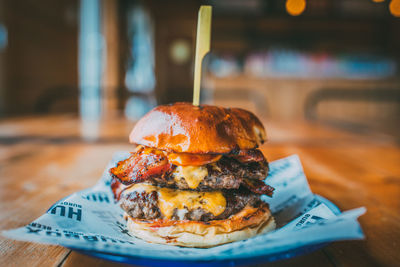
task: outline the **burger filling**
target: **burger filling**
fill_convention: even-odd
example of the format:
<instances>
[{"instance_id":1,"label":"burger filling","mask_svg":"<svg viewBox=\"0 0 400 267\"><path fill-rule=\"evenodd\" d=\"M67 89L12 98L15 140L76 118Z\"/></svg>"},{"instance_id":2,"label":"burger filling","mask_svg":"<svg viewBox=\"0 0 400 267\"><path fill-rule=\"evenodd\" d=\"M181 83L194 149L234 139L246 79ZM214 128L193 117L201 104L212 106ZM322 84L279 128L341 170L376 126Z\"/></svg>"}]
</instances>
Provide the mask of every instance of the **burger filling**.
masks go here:
<instances>
[{"instance_id":1,"label":"burger filling","mask_svg":"<svg viewBox=\"0 0 400 267\"><path fill-rule=\"evenodd\" d=\"M240 212L246 205L258 208L266 204L259 198L263 194L272 196L274 188L264 183L265 178L268 173L268 163L261 152L257 149L242 151L225 155L207 154L170 153L152 148L140 146L125 160L118 162L117 166L109 170L113 178L111 185L115 198L126 213L133 218L148 220L160 219L173 220L188 220L199 221L222 220Z\"/></svg>"},{"instance_id":2,"label":"burger filling","mask_svg":"<svg viewBox=\"0 0 400 267\"><path fill-rule=\"evenodd\" d=\"M167 188L161 188L147 184L140 183L129 187L120 195L119 202L123 210L130 216L134 218L149 220L160 219L206 221L222 219L226 219L242 210L246 206L258 207L263 204L259 195L253 194L239 190L234 192L220 191L206 192L202 192L183 190L178 190Z\"/></svg>"},{"instance_id":3,"label":"burger filling","mask_svg":"<svg viewBox=\"0 0 400 267\"><path fill-rule=\"evenodd\" d=\"M156 149L139 146L137 150L129 158L118 163L116 167L111 169L110 172L114 178L127 185L145 182L151 184L165 187L181 189L191 189L201 191L207 191L219 189L238 189L241 185L258 194L263 194L272 195L273 188L267 185L263 181L268 173L268 163L260 151L255 149L246 151L240 151L236 154L228 155L194 155L183 153L168 153Z\"/></svg>"}]
</instances>

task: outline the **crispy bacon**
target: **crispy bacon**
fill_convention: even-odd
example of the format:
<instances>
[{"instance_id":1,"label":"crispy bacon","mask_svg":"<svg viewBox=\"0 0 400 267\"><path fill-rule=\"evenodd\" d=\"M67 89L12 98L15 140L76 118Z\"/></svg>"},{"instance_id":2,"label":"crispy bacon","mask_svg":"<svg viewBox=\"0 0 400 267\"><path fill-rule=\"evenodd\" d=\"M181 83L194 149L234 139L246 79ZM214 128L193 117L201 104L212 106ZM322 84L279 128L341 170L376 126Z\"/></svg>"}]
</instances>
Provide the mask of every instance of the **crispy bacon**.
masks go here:
<instances>
[{"instance_id":1,"label":"crispy bacon","mask_svg":"<svg viewBox=\"0 0 400 267\"><path fill-rule=\"evenodd\" d=\"M243 179L243 185L247 188L254 193L259 194L264 194L269 196L272 197L274 189L274 188L264 183L264 181L253 179Z\"/></svg>"},{"instance_id":2,"label":"crispy bacon","mask_svg":"<svg viewBox=\"0 0 400 267\"><path fill-rule=\"evenodd\" d=\"M109 169L113 179L111 186L115 197L118 200L123 190L129 185L134 183L138 183L146 181L151 183L162 184L165 186L176 186L175 182L169 183L171 174L176 166L169 159L169 155L165 152L153 148L143 147L139 147L136 151L132 153L130 157L118 163L116 167ZM228 173L223 173L223 169L219 169L218 173L214 174L217 180L213 181L211 176L210 180L215 184L218 180L219 175L231 175L233 179L239 179L241 184L254 193L259 194L265 194L271 197L275 188L265 184L262 180L256 178L261 175L260 170L256 164L267 163L261 151L257 150L249 150L245 151L241 151L236 155L225 157L225 161L230 168L227 169ZM231 156L243 164L241 164L236 161L228 161ZM187 159L189 159L191 155L186 155ZM192 159L197 160L194 154ZM201 160L207 159L204 156Z\"/></svg>"},{"instance_id":3,"label":"crispy bacon","mask_svg":"<svg viewBox=\"0 0 400 267\"><path fill-rule=\"evenodd\" d=\"M256 149L251 149L253 150L240 150L238 154L236 155L228 155L243 163L254 162L258 162L265 161L265 160L264 156L260 150Z\"/></svg>"},{"instance_id":4,"label":"crispy bacon","mask_svg":"<svg viewBox=\"0 0 400 267\"><path fill-rule=\"evenodd\" d=\"M173 165L169 163L167 158L163 152L155 150L149 151L145 149L140 149L136 152L132 153L130 157L125 160L118 162L117 166L110 169L110 172L113 177L118 179L122 183L126 185L142 182L157 176L157 177L161 177L173 169Z\"/></svg>"}]
</instances>

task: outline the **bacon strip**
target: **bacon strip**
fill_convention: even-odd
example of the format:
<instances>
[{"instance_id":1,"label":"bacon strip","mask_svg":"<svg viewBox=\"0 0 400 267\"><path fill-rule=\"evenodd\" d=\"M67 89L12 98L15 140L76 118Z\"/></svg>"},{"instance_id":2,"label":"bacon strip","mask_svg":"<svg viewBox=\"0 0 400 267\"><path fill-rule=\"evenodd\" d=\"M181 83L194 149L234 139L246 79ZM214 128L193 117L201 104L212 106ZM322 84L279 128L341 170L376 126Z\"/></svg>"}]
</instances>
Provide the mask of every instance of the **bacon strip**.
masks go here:
<instances>
[{"instance_id":1,"label":"bacon strip","mask_svg":"<svg viewBox=\"0 0 400 267\"><path fill-rule=\"evenodd\" d=\"M176 166L169 162L167 153L153 148L139 147L136 152L132 153L130 157L118 163L116 167L110 169L110 174L112 175L113 179L111 186L117 200L119 198L121 193L126 187L126 185L143 182L152 178L167 179ZM274 188L266 184L262 180L254 179L250 179L242 178L242 184L251 191L257 194L265 194L269 196L272 196ZM257 162L266 161L261 151L257 150L248 150L239 152L239 155L232 156L243 163Z\"/></svg>"},{"instance_id":2,"label":"bacon strip","mask_svg":"<svg viewBox=\"0 0 400 267\"><path fill-rule=\"evenodd\" d=\"M254 162L260 162L265 160L264 156L261 151L257 149L252 149L254 150L240 150L238 154L236 155L229 155L229 156L234 158L239 161L243 163Z\"/></svg>"},{"instance_id":3,"label":"bacon strip","mask_svg":"<svg viewBox=\"0 0 400 267\"><path fill-rule=\"evenodd\" d=\"M147 151L142 149L134 153L132 153L130 157L125 160L118 162L117 166L110 169L110 172L113 177L118 179L121 182L126 185L142 182L157 176L161 177L173 169L173 165L169 163L167 158L162 152L152 151Z\"/></svg>"},{"instance_id":4,"label":"bacon strip","mask_svg":"<svg viewBox=\"0 0 400 267\"><path fill-rule=\"evenodd\" d=\"M243 179L243 185L247 188L254 193L259 194L264 194L268 196L272 197L273 193L275 189L272 187L264 183L264 181L253 179Z\"/></svg>"}]
</instances>

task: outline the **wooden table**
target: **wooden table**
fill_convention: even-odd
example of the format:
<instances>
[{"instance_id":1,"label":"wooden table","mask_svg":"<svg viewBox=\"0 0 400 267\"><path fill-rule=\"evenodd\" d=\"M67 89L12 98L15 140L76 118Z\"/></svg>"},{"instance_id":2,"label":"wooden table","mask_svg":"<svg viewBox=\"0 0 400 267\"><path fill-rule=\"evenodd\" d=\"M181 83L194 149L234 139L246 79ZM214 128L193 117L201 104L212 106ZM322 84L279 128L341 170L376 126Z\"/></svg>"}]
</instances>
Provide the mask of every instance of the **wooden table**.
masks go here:
<instances>
[{"instance_id":1,"label":"wooden table","mask_svg":"<svg viewBox=\"0 0 400 267\"><path fill-rule=\"evenodd\" d=\"M334 243L316 252L293 259L277 262L273 266L400 266L400 147L389 138L375 135L357 135L343 132L324 126L304 122L288 123L267 121L265 124L269 133L269 142L261 148L270 161L295 153L300 156L313 191L331 200L344 210L365 206L368 212L359 219L367 237L365 241L348 241ZM31 222L46 211L48 207L56 201L78 190L92 186L99 178L105 166L115 151L132 149L126 140L133 123L120 120L105 120L100 126L100 139L95 142L84 142L79 136L79 121L73 116L36 117L0 121L0 230L19 227ZM0 237L0 266L111 266L113 263L83 255L59 246L50 246L10 240Z\"/></svg>"}]
</instances>

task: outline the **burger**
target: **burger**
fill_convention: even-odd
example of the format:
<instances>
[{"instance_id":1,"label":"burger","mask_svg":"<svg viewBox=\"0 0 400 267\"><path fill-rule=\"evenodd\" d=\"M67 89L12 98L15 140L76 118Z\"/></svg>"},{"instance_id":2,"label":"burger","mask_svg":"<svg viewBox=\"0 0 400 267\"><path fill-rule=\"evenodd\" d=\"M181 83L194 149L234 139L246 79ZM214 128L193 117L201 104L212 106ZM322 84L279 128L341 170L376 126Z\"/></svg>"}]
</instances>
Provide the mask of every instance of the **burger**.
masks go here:
<instances>
[{"instance_id":1,"label":"burger","mask_svg":"<svg viewBox=\"0 0 400 267\"><path fill-rule=\"evenodd\" d=\"M194 106L189 103L176 103L156 107L139 120L130 134L129 141L137 146L127 159L120 161L110 171L112 178L111 186L115 199L124 211L128 229L132 235L149 242L189 247L210 247L245 239L273 230L276 224L267 205L261 198L262 195L272 196L274 188L264 183L268 173L268 162L258 148L266 139L266 133L264 127L255 115L245 110L236 108L225 108L208 105Z\"/></svg>"}]
</instances>

